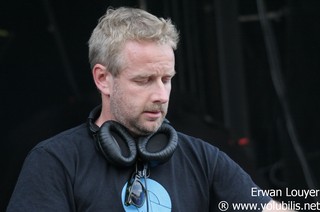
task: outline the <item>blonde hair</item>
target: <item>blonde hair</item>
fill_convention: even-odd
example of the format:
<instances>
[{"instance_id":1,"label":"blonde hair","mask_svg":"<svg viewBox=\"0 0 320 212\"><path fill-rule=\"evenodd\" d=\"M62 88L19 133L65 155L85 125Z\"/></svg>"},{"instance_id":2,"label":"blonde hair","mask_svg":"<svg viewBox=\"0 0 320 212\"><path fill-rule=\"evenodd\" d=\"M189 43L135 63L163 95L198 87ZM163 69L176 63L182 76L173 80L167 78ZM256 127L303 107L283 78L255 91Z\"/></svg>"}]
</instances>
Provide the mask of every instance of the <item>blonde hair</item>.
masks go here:
<instances>
[{"instance_id":1,"label":"blonde hair","mask_svg":"<svg viewBox=\"0 0 320 212\"><path fill-rule=\"evenodd\" d=\"M107 70L111 72L115 77L121 69L123 62L120 54L125 42L130 40L137 41L149 41L156 42L160 44L167 44L171 46L173 50L176 50L179 39L179 34L175 26L172 24L170 19L159 18L143 10L135 8L121 7L117 9L108 9L105 14L105 15L100 18L98 24L93 31L89 41L89 60L91 68L96 64L101 64L107 67Z\"/></svg>"}]
</instances>

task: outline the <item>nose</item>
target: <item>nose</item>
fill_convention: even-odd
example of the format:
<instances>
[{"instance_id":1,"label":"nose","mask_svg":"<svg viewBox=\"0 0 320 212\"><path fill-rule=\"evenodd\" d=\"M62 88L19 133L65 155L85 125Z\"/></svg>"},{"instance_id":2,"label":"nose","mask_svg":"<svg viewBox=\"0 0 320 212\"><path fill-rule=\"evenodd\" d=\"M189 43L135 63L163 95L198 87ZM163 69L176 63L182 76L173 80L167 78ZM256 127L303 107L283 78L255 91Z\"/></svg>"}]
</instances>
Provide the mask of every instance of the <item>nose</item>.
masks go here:
<instances>
[{"instance_id":1,"label":"nose","mask_svg":"<svg viewBox=\"0 0 320 212\"><path fill-rule=\"evenodd\" d=\"M152 90L151 99L152 97L152 102L157 103L166 104L169 100L171 89L171 83L165 83L161 81L163 80L158 80L153 89Z\"/></svg>"}]
</instances>

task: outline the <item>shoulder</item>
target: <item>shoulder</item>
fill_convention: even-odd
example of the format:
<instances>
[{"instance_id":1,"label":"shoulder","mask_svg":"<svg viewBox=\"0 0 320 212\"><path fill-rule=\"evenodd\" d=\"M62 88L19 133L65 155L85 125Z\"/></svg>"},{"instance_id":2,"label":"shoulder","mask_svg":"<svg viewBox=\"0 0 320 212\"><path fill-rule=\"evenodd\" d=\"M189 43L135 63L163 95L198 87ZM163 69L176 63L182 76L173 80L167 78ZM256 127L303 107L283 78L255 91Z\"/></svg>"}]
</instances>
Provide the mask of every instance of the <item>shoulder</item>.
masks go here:
<instances>
[{"instance_id":1,"label":"shoulder","mask_svg":"<svg viewBox=\"0 0 320 212\"><path fill-rule=\"evenodd\" d=\"M182 145L183 148L189 148L199 150L204 148L205 149L210 149L210 151L219 151L219 149L215 146L205 141L200 138L195 137L185 134L181 132L177 132L179 141L179 145Z\"/></svg>"},{"instance_id":2,"label":"shoulder","mask_svg":"<svg viewBox=\"0 0 320 212\"><path fill-rule=\"evenodd\" d=\"M70 176L74 176L76 171L76 167L79 165L89 166L88 161L92 161L92 158L96 158L96 151L94 142L89 133L85 124L78 125L80 126L69 129L58 134L46 140L42 141L35 146L29 153L26 158L24 162L24 167L30 167L26 169L33 170L37 168L42 170L47 169L51 169L56 171L59 170L63 170L67 172Z\"/></svg>"},{"instance_id":3,"label":"shoulder","mask_svg":"<svg viewBox=\"0 0 320 212\"><path fill-rule=\"evenodd\" d=\"M80 126L69 129L58 134L52 137L37 144L29 153L27 158L36 157L40 159L44 159L49 157L59 161L64 164L70 164L79 158L79 154L83 157L90 157L89 154L93 154L95 151L95 145L93 140L89 133L85 124L78 125Z\"/></svg>"},{"instance_id":4,"label":"shoulder","mask_svg":"<svg viewBox=\"0 0 320 212\"><path fill-rule=\"evenodd\" d=\"M202 159L212 159L217 160L218 157L221 152L218 147L215 146L199 138L194 137L180 132L178 132L178 137L179 141L178 149L179 149L190 156L202 157L206 157Z\"/></svg>"},{"instance_id":5,"label":"shoulder","mask_svg":"<svg viewBox=\"0 0 320 212\"><path fill-rule=\"evenodd\" d=\"M251 180L249 175L233 160L224 152L217 147L201 139L190 136L179 132L178 134L179 142L178 151L185 159L185 160L204 168L209 175L212 182L218 183L224 182L229 180L232 181L235 176L241 177L239 179L245 181L249 179Z\"/></svg>"},{"instance_id":6,"label":"shoulder","mask_svg":"<svg viewBox=\"0 0 320 212\"><path fill-rule=\"evenodd\" d=\"M188 164L188 167L191 167L201 173L205 173L209 180L212 181L214 176L214 174L220 165L218 164L219 158L226 156L219 148L199 138L187 135L178 131L178 146L175 155L177 157L181 164Z\"/></svg>"},{"instance_id":7,"label":"shoulder","mask_svg":"<svg viewBox=\"0 0 320 212\"><path fill-rule=\"evenodd\" d=\"M199 138L194 137L180 132L178 132L179 144L179 148L190 153L192 152L197 154L197 155L210 158L207 158L213 160L219 163L219 166L224 166L229 164L232 166L238 166L236 162L235 162L223 151L222 151L217 147L210 143Z\"/></svg>"},{"instance_id":8,"label":"shoulder","mask_svg":"<svg viewBox=\"0 0 320 212\"><path fill-rule=\"evenodd\" d=\"M70 148L75 148L80 145L83 145L88 144L88 140L91 139L86 126L87 125L83 124L80 125L62 132L37 144L33 149L33 150L40 149L45 149L49 151L60 150L70 150Z\"/></svg>"}]
</instances>

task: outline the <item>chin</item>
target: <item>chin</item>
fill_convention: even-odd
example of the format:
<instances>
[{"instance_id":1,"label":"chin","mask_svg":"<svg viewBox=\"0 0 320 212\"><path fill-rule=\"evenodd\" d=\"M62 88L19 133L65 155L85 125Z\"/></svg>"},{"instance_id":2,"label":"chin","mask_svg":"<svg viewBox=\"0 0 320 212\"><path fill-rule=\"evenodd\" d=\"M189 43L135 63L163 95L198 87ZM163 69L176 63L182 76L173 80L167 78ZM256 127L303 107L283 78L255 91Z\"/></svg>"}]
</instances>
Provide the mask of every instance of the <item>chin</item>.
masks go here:
<instances>
[{"instance_id":1,"label":"chin","mask_svg":"<svg viewBox=\"0 0 320 212\"><path fill-rule=\"evenodd\" d=\"M160 127L162 122L160 123L154 123L151 125L145 126L141 126L137 128L139 132L140 135L148 135L156 132Z\"/></svg>"},{"instance_id":2,"label":"chin","mask_svg":"<svg viewBox=\"0 0 320 212\"><path fill-rule=\"evenodd\" d=\"M134 135L138 136L142 136L151 134L157 131L160 127L163 121L163 118L159 118L161 119L153 120L141 120L133 122L130 122L129 128L128 128Z\"/></svg>"}]
</instances>

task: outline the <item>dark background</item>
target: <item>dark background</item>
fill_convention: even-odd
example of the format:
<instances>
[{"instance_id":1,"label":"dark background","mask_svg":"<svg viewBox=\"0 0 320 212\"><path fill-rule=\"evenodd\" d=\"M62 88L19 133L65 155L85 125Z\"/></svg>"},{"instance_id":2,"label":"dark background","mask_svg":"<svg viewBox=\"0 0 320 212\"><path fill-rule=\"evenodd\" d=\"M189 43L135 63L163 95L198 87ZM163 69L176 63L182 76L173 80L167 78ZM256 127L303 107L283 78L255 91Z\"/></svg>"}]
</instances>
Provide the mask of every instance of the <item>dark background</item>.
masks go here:
<instances>
[{"instance_id":1,"label":"dark background","mask_svg":"<svg viewBox=\"0 0 320 212\"><path fill-rule=\"evenodd\" d=\"M288 189L310 188L319 189L319 177L320 147L317 134L320 130L319 118L320 22L320 0L271 0L265 1L266 16L272 31L268 31L274 39L276 47L271 53L267 51L271 44L267 44L258 15L257 0L163 0L151 1L51 0L11 0L0 2L0 118L1 122L0 165L0 211L6 207L24 159L29 151L36 143L59 132L84 122L90 110L99 103L99 97L92 80L87 57L87 42L98 19L105 11L108 6L131 6L145 8L153 14L164 17L170 17L177 26L181 34L181 41L176 52L176 68L178 73L173 82L173 89L168 117L176 129L201 138L217 146L228 154L250 173L256 182L265 189ZM275 88L279 83L285 92L280 96ZM275 69L269 58L276 58L279 65ZM272 75L273 71L283 77L277 80ZM296 202L316 200L297 198ZM292 200L286 196L280 200Z\"/></svg>"}]
</instances>

